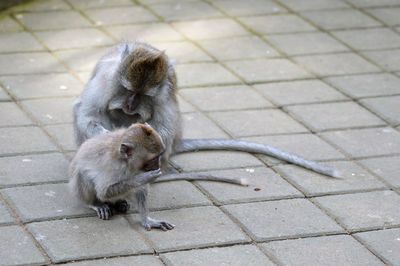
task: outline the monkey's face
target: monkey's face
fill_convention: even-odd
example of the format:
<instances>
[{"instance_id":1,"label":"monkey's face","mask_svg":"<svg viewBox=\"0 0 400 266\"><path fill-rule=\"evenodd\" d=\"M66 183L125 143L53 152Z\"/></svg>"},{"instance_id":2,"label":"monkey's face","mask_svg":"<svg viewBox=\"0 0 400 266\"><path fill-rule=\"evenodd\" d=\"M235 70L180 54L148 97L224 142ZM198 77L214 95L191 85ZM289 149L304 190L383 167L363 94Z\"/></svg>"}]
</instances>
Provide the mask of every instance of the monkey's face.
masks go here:
<instances>
[{"instance_id":1,"label":"monkey's face","mask_svg":"<svg viewBox=\"0 0 400 266\"><path fill-rule=\"evenodd\" d=\"M136 171L143 171L145 172L159 169L161 165L161 157L165 149L165 146L159 134L150 126L146 124L135 124L129 127L124 137L121 145L120 152L123 158L127 160L130 167Z\"/></svg>"}]
</instances>

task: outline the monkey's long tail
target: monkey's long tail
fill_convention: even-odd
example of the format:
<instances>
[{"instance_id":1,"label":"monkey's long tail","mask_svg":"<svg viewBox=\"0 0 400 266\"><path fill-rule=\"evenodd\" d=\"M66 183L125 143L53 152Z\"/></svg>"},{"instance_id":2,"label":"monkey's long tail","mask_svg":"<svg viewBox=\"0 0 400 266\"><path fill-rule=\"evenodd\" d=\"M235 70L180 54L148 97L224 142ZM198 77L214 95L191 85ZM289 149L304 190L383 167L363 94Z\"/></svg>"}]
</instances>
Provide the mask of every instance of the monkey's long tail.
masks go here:
<instances>
[{"instance_id":1,"label":"monkey's long tail","mask_svg":"<svg viewBox=\"0 0 400 266\"><path fill-rule=\"evenodd\" d=\"M211 175L206 174L192 173L174 173L170 174L162 175L155 180L155 182L163 182L170 181L183 180L192 181L196 180L201 181L210 181L223 182L245 186L248 186L248 182L246 178L239 178L219 177Z\"/></svg>"},{"instance_id":2,"label":"monkey's long tail","mask_svg":"<svg viewBox=\"0 0 400 266\"><path fill-rule=\"evenodd\" d=\"M333 177L339 177L340 175L338 171L331 167L319 163L315 161L308 160L299 156L288 153L267 145L246 141L240 140L218 139L183 139L179 145L175 149L175 153L182 153L203 150L228 150L262 154L266 155L306 168L318 173Z\"/></svg>"}]
</instances>

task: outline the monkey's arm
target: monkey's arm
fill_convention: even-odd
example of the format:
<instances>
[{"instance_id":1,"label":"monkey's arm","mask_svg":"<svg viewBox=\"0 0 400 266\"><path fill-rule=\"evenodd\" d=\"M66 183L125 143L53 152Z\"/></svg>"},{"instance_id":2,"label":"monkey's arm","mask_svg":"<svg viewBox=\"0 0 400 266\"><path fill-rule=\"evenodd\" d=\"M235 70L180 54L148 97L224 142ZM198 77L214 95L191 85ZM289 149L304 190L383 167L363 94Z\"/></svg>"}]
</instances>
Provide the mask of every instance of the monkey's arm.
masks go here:
<instances>
[{"instance_id":1,"label":"monkey's arm","mask_svg":"<svg viewBox=\"0 0 400 266\"><path fill-rule=\"evenodd\" d=\"M118 182L110 186L106 189L105 194L102 198L111 198L127 192L132 189L145 185L154 181L158 177L162 174L160 169L152 171L151 171L139 174L131 178L125 179Z\"/></svg>"},{"instance_id":2,"label":"monkey's arm","mask_svg":"<svg viewBox=\"0 0 400 266\"><path fill-rule=\"evenodd\" d=\"M287 153L276 148L270 146L252 142L239 140L215 139L183 139L179 145L175 149L175 153L181 153L193 151L204 150L228 150L239 151L262 154L270 156L293 164L298 165L311 170L318 173L333 177L339 177L339 172L333 168L319 163L317 162L305 159L296 155Z\"/></svg>"}]
</instances>

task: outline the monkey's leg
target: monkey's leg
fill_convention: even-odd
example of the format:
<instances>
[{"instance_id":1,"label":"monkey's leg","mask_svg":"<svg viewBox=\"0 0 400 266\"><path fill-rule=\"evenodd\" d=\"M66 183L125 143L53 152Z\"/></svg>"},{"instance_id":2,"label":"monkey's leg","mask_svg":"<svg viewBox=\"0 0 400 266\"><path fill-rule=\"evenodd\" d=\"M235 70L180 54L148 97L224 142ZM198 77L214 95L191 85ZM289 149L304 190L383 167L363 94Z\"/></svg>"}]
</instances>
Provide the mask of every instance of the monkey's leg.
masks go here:
<instances>
[{"instance_id":1,"label":"monkey's leg","mask_svg":"<svg viewBox=\"0 0 400 266\"><path fill-rule=\"evenodd\" d=\"M333 177L340 177L338 171L331 167L321 164L317 162L305 159L296 155L287 153L276 148L270 146L252 142L239 140L213 139L183 139L180 144L176 145L175 152L177 153L181 153L193 151L204 150L226 150L239 151L262 154L270 156L293 164L298 165L311 170L318 173Z\"/></svg>"},{"instance_id":2,"label":"monkey's leg","mask_svg":"<svg viewBox=\"0 0 400 266\"><path fill-rule=\"evenodd\" d=\"M99 218L103 220L107 220L113 215L112 210L109 204L108 203L96 202L95 204L88 206L91 208L96 211L97 214Z\"/></svg>"},{"instance_id":3,"label":"monkey's leg","mask_svg":"<svg viewBox=\"0 0 400 266\"><path fill-rule=\"evenodd\" d=\"M148 191L146 186L143 186L143 187L136 190L135 193L135 197L137 202L139 213L140 214L143 227L147 230L151 230L152 228L156 228L160 229L164 231L171 230L176 226L166 221L158 220L151 218L148 215L148 210L147 201Z\"/></svg>"}]
</instances>

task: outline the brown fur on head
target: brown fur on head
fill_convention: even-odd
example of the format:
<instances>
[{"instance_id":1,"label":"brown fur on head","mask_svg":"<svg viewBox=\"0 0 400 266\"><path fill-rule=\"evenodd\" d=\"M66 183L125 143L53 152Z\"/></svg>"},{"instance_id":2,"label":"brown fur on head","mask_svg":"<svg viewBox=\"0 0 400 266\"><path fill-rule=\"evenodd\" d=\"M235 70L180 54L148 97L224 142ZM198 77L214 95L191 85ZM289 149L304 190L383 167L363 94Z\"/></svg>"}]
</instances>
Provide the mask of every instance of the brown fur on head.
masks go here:
<instances>
[{"instance_id":1,"label":"brown fur on head","mask_svg":"<svg viewBox=\"0 0 400 266\"><path fill-rule=\"evenodd\" d=\"M156 49L150 46L138 45L133 51L126 59L127 68L126 77L131 84L136 93L146 93L150 89L159 86L162 81L166 79L168 68L168 61L166 56L164 52Z\"/></svg>"},{"instance_id":2,"label":"brown fur on head","mask_svg":"<svg viewBox=\"0 0 400 266\"><path fill-rule=\"evenodd\" d=\"M161 154L164 150L165 146L159 134L150 126L146 124L134 124L127 128L121 139L120 150L121 157L125 159L129 159L148 160L153 158ZM144 154L149 155L145 158L139 158Z\"/></svg>"}]
</instances>

